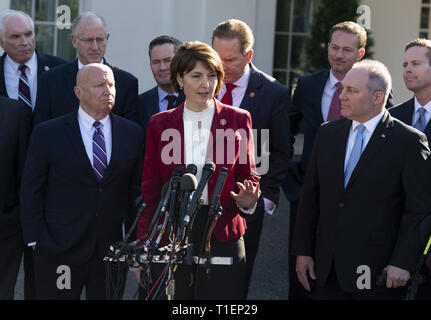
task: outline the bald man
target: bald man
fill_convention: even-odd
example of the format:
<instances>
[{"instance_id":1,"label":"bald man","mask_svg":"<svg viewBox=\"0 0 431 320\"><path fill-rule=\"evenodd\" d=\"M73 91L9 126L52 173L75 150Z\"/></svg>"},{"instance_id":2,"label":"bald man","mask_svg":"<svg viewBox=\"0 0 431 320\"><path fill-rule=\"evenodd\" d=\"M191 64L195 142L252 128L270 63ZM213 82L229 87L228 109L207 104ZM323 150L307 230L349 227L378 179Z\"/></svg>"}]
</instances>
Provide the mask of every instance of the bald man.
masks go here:
<instances>
[{"instance_id":1,"label":"bald man","mask_svg":"<svg viewBox=\"0 0 431 320\"><path fill-rule=\"evenodd\" d=\"M36 283L36 295L38 299L79 299L82 291L85 286L87 299L105 299L105 270L102 260L111 244L122 240L122 222L133 218L133 203L140 192L143 132L139 126L128 120L111 113L116 98L115 81L111 68L102 64L87 64L78 73L74 91L79 101L78 110L61 117L47 121L36 126L31 137L27 158L24 168L21 192L22 208L21 213L24 241L34 248Z\"/></svg>"}]
</instances>

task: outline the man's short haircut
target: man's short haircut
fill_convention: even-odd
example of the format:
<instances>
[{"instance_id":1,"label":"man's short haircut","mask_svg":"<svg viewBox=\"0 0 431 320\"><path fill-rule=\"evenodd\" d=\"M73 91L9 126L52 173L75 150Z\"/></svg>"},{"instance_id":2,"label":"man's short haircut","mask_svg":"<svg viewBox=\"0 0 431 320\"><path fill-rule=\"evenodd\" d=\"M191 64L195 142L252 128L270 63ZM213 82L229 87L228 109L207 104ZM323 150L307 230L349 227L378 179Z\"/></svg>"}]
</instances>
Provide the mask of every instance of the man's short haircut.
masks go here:
<instances>
[{"instance_id":1,"label":"man's short haircut","mask_svg":"<svg viewBox=\"0 0 431 320\"><path fill-rule=\"evenodd\" d=\"M34 29L34 23L31 17L26 13L21 11L11 10L5 10L0 13L0 36L2 39L6 30L5 23L6 18L10 16L11 15L20 15L26 18L30 23L34 34L35 27Z\"/></svg>"},{"instance_id":2,"label":"man's short haircut","mask_svg":"<svg viewBox=\"0 0 431 320\"><path fill-rule=\"evenodd\" d=\"M355 63L351 69L357 68L364 69L368 71L368 80L367 87L368 85L370 95L371 95L378 91L382 91L385 95L383 105L385 105L392 87L392 82L390 74L387 68L384 64L380 62L375 60L366 59Z\"/></svg>"},{"instance_id":3,"label":"man's short haircut","mask_svg":"<svg viewBox=\"0 0 431 320\"><path fill-rule=\"evenodd\" d=\"M157 37L152 40L149 45L149 56L151 60L151 53L152 49L156 46L162 45L168 43L173 44L174 48L174 53L176 52L178 48L181 44L181 41L173 37L165 35L164 35Z\"/></svg>"},{"instance_id":4,"label":"man's short haircut","mask_svg":"<svg viewBox=\"0 0 431 320\"><path fill-rule=\"evenodd\" d=\"M225 38L230 39L236 38L239 39L241 53L244 55L253 48L254 42L254 38L253 33L251 29L245 22L235 19L230 19L220 23L213 31L212 36L212 44L214 44L214 38L216 37L221 39Z\"/></svg>"},{"instance_id":5,"label":"man's short haircut","mask_svg":"<svg viewBox=\"0 0 431 320\"><path fill-rule=\"evenodd\" d=\"M96 13L89 11L85 11L80 14L73 20L72 25L72 35L77 36L79 36L80 30L80 24L82 20L83 19L89 17L95 17L100 19L104 25L105 33L107 32L107 26L106 22L103 17Z\"/></svg>"},{"instance_id":6,"label":"man's short haircut","mask_svg":"<svg viewBox=\"0 0 431 320\"><path fill-rule=\"evenodd\" d=\"M330 31L329 36L329 43L331 42L333 33L336 31L342 31L348 33L355 34L358 38L358 49L364 49L366 45L367 39L367 33L364 27L354 22L350 21L344 21L333 26Z\"/></svg>"},{"instance_id":7,"label":"man's short haircut","mask_svg":"<svg viewBox=\"0 0 431 320\"><path fill-rule=\"evenodd\" d=\"M177 80L177 75L183 76L194 69L198 61L202 62L208 69L217 74L218 83L214 94L218 95L223 84L224 72L222 61L216 51L207 44L197 41L183 43L178 49L170 64L171 80L176 92L181 92L182 89Z\"/></svg>"},{"instance_id":8,"label":"man's short haircut","mask_svg":"<svg viewBox=\"0 0 431 320\"><path fill-rule=\"evenodd\" d=\"M426 58L427 57L429 61L429 65L431 66L431 40L426 39L422 38L418 38L409 42L405 47L405 52L412 47L417 46L427 48L428 50L426 54Z\"/></svg>"}]
</instances>

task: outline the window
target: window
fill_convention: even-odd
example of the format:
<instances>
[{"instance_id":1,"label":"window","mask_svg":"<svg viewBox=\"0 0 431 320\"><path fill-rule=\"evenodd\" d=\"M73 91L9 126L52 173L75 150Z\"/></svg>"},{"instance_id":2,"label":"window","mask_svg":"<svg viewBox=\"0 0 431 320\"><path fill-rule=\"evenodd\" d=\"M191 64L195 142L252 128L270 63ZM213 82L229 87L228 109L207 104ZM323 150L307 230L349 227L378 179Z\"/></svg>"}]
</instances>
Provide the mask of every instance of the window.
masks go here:
<instances>
[{"instance_id":1,"label":"window","mask_svg":"<svg viewBox=\"0 0 431 320\"><path fill-rule=\"evenodd\" d=\"M291 88L301 74L301 64L304 54L305 39L309 36L312 13L314 0L277 0L277 15L276 22L275 41L273 69L273 76L282 83Z\"/></svg>"},{"instance_id":2,"label":"window","mask_svg":"<svg viewBox=\"0 0 431 320\"><path fill-rule=\"evenodd\" d=\"M71 29L58 29L56 26L57 15L56 10L57 6L66 5L71 9L71 21L79 14L79 0L11 0L10 9L18 10L28 13L33 19L35 24L36 42L37 49L44 53L55 55L70 61L74 60L76 57L76 50L73 46L70 39Z\"/></svg>"},{"instance_id":3,"label":"window","mask_svg":"<svg viewBox=\"0 0 431 320\"><path fill-rule=\"evenodd\" d=\"M431 7L430 0L422 0L421 14L420 17L420 28L419 37L422 38L428 38L429 34L430 26L430 9Z\"/></svg>"}]
</instances>

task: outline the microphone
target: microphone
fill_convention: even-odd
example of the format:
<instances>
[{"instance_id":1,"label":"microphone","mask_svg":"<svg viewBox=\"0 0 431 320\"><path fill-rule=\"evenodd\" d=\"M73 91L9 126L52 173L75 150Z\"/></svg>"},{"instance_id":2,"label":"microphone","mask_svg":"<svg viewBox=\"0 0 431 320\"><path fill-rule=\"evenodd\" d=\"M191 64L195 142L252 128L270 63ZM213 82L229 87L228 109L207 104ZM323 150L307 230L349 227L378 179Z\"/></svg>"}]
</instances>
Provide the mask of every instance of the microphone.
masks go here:
<instances>
[{"instance_id":1,"label":"microphone","mask_svg":"<svg viewBox=\"0 0 431 320\"><path fill-rule=\"evenodd\" d=\"M180 212L179 213L179 219L177 228L177 232L176 239L180 240L182 237L182 233L184 226L183 217L186 213L192 192L196 190L197 184L196 176L191 173L187 173L182 176L180 184L180 188L182 192Z\"/></svg>"},{"instance_id":2,"label":"microphone","mask_svg":"<svg viewBox=\"0 0 431 320\"><path fill-rule=\"evenodd\" d=\"M197 171L197 166L194 164L189 164L186 168L186 173L191 173L192 175L196 175Z\"/></svg>"},{"instance_id":3,"label":"microphone","mask_svg":"<svg viewBox=\"0 0 431 320\"><path fill-rule=\"evenodd\" d=\"M180 167L178 167L174 169L171 180L171 194L170 198L169 215L169 230L170 230L169 234L171 234L176 216L175 212L177 211L177 207L178 205L177 200L177 196L178 188L180 183L181 177L184 173L184 170Z\"/></svg>"},{"instance_id":4,"label":"microphone","mask_svg":"<svg viewBox=\"0 0 431 320\"><path fill-rule=\"evenodd\" d=\"M214 162L210 161L208 161L204 166L202 170L202 175L198 185L194 194L191 201L185 216L184 219L185 224L188 224L192 217L193 219L194 217L194 213L197 207L203 191L207 182L215 170L215 166Z\"/></svg>"},{"instance_id":5,"label":"microphone","mask_svg":"<svg viewBox=\"0 0 431 320\"><path fill-rule=\"evenodd\" d=\"M139 206L136 217L128 233L123 237L124 242L127 241L127 240L136 227L139 220L142 214L146 207L146 203L143 200L142 196L138 196L136 200L135 201L135 205L138 206Z\"/></svg>"},{"instance_id":6,"label":"microphone","mask_svg":"<svg viewBox=\"0 0 431 320\"><path fill-rule=\"evenodd\" d=\"M171 185L169 181L164 184L164 185L161 192L161 199L159 203L155 213L154 214L149 228L147 234L149 234L147 241L147 244L151 242L151 238L153 237L156 230L156 227L160 219L163 215L163 214L166 210L167 204L169 200L170 196L170 193Z\"/></svg>"},{"instance_id":7,"label":"microphone","mask_svg":"<svg viewBox=\"0 0 431 320\"><path fill-rule=\"evenodd\" d=\"M211 217L215 212L216 211L220 201L220 195L223 189L228 173L229 172L227 168L223 167L220 170L219 175L217 179L213 194L209 203L210 207L209 208L209 217Z\"/></svg>"}]
</instances>

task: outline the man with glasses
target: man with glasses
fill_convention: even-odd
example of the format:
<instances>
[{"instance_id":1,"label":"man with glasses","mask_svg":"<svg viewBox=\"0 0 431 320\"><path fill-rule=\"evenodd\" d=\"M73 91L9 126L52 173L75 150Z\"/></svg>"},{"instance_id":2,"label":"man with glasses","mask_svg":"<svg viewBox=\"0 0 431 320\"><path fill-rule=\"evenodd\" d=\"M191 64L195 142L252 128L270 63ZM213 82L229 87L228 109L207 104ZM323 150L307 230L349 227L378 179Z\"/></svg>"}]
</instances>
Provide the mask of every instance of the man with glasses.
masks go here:
<instances>
[{"instance_id":1,"label":"man with glasses","mask_svg":"<svg viewBox=\"0 0 431 320\"><path fill-rule=\"evenodd\" d=\"M114 73L117 96L115 106L112 112L138 123L138 82L137 78L125 71L109 65L104 56L110 34L106 31L106 23L102 17L92 12L83 12L73 21L71 38L73 46L77 49L78 58L73 62L54 69L46 73L42 79L41 91L37 100L34 117L34 124L50 119L67 114L78 109L79 103L74 93L73 89L76 84L76 74L83 66L92 63L102 63L111 67Z\"/></svg>"}]
</instances>

